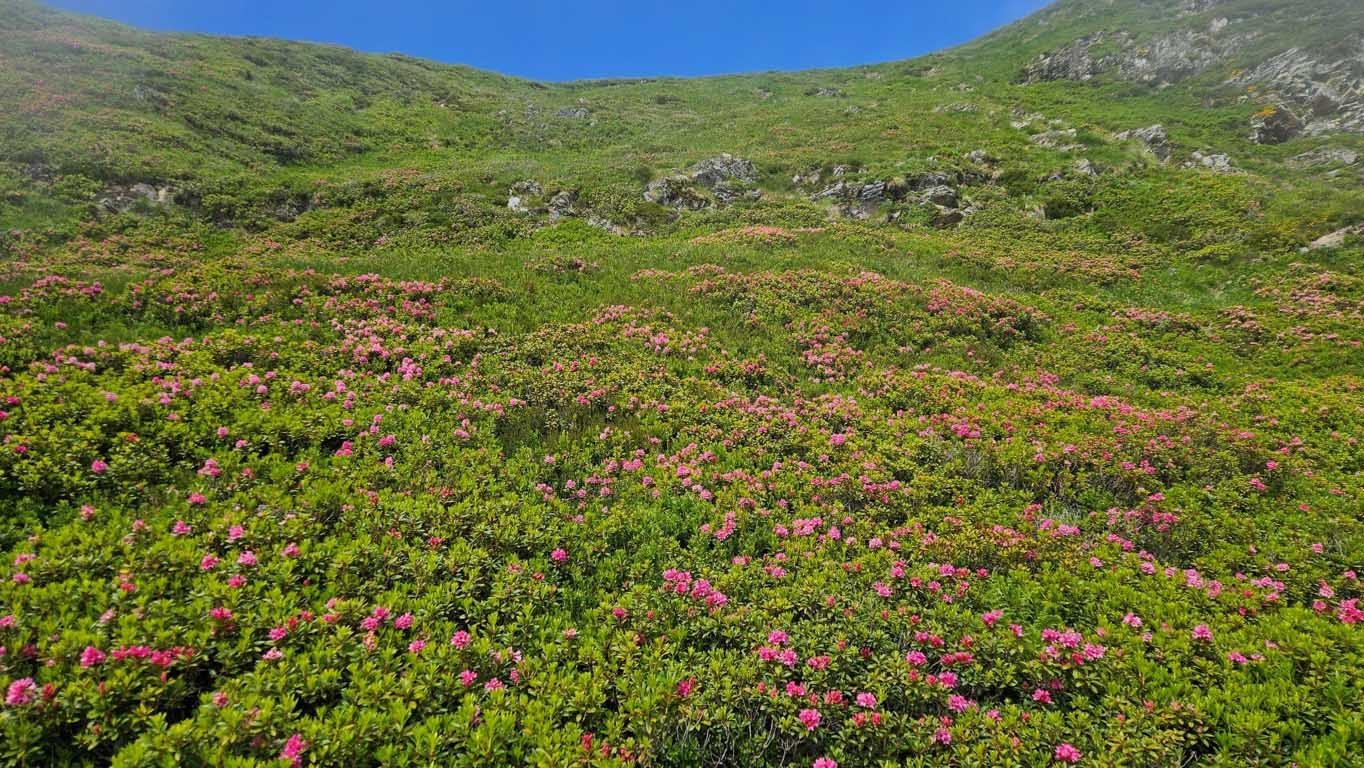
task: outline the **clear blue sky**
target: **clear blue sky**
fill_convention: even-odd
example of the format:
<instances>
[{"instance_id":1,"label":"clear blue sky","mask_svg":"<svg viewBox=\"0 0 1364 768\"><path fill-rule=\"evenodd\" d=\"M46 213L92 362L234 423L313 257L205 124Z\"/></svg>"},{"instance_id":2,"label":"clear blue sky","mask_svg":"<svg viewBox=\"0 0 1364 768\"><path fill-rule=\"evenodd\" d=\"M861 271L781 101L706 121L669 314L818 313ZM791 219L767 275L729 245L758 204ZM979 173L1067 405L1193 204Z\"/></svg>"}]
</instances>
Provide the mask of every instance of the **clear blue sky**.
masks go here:
<instances>
[{"instance_id":1,"label":"clear blue sky","mask_svg":"<svg viewBox=\"0 0 1364 768\"><path fill-rule=\"evenodd\" d=\"M52 6L89 13L152 29L238 35L258 35L340 44L366 51L402 53L542 80L563 80L594 77L707 74L843 66L906 58L966 41L1046 5L1046 0L739 0L687 0L668 2L601 0L193 0L45 0Z\"/></svg>"}]
</instances>

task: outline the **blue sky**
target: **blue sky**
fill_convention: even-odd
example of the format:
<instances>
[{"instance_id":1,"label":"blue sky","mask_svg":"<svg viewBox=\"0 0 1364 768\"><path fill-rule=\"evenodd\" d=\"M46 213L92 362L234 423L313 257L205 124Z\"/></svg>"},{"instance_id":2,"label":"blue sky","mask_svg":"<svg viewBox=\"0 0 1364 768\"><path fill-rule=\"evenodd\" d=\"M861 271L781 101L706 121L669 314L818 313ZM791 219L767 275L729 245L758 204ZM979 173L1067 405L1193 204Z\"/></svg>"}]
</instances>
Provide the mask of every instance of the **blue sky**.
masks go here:
<instances>
[{"instance_id":1,"label":"blue sky","mask_svg":"<svg viewBox=\"0 0 1364 768\"><path fill-rule=\"evenodd\" d=\"M270 2L235 0L45 0L52 6L89 13L152 29L239 35L261 35L340 44L366 51L403 53L543 80L623 76L694 75L843 66L905 58L964 42L1046 5L1046 0L907 0L896 2L853 0L694 0L678 2L599 0L477 0L277 0Z\"/></svg>"}]
</instances>

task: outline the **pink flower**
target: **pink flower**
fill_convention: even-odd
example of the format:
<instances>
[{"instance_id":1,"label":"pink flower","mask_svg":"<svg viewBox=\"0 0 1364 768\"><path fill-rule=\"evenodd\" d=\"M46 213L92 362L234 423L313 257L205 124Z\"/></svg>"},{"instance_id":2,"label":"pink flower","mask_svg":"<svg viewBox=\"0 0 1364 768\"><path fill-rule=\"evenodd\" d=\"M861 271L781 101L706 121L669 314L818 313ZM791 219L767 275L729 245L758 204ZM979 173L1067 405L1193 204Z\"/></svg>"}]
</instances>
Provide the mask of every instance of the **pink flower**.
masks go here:
<instances>
[{"instance_id":1,"label":"pink flower","mask_svg":"<svg viewBox=\"0 0 1364 768\"><path fill-rule=\"evenodd\" d=\"M214 706L220 709L226 707L230 701L229 697L225 692L217 691L212 696L211 700Z\"/></svg>"},{"instance_id":2,"label":"pink flower","mask_svg":"<svg viewBox=\"0 0 1364 768\"><path fill-rule=\"evenodd\" d=\"M282 551L282 556L289 558L295 558L300 555L301 551L298 545L294 542L289 542Z\"/></svg>"},{"instance_id":3,"label":"pink flower","mask_svg":"<svg viewBox=\"0 0 1364 768\"><path fill-rule=\"evenodd\" d=\"M91 471L96 474L102 474L108 470L109 466L104 460L96 459L91 463Z\"/></svg>"},{"instance_id":4,"label":"pink flower","mask_svg":"<svg viewBox=\"0 0 1364 768\"><path fill-rule=\"evenodd\" d=\"M563 548L555 548L551 554L551 559L556 562L562 563L568 559L568 553Z\"/></svg>"},{"instance_id":5,"label":"pink flower","mask_svg":"<svg viewBox=\"0 0 1364 768\"><path fill-rule=\"evenodd\" d=\"M104 662L107 657L105 653L98 649L92 646L88 646L82 651L79 662L81 666L87 668L98 665Z\"/></svg>"},{"instance_id":6,"label":"pink flower","mask_svg":"<svg viewBox=\"0 0 1364 768\"><path fill-rule=\"evenodd\" d=\"M1003 611L995 609L982 615L982 620L987 626L992 627L1003 617Z\"/></svg>"},{"instance_id":7,"label":"pink flower","mask_svg":"<svg viewBox=\"0 0 1364 768\"><path fill-rule=\"evenodd\" d=\"M409 651L414 654L418 654L422 652L426 646L426 641L421 639L416 639L411 642L408 647Z\"/></svg>"},{"instance_id":8,"label":"pink flower","mask_svg":"<svg viewBox=\"0 0 1364 768\"><path fill-rule=\"evenodd\" d=\"M869 709L875 709L877 705L877 701L876 696L868 692L859 692L855 699L857 705Z\"/></svg>"},{"instance_id":9,"label":"pink flower","mask_svg":"<svg viewBox=\"0 0 1364 768\"><path fill-rule=\"evenodd\" d=\"M203 505L207 503L207 498L203 493L193 492L188 495L187 501L190 505Z\"/></svg>"},{"instance_id":10,"label":"pink flower","mask_svg":"<svg viewBox=\"0 0 1364 768\"><path fill-rule=\"evenodd\" d=\"M182 536L190 534L192 531L192 527L183 520L177 520L174 524L171 531L172 535L177 536Z\"/></svg>"},{"instance_id":11,"label":"pink flower","mask_svg":"<svg viewBox=\"0 0 1364 768\"><path fill-rule=\"evenodd\" d=\"M820 713L814 709L804 709L799 712L798 716L800 721L808 731L812 731L819 726L821 719Z\"/></svg>"},{"instance_id":12,"label":"pink flower","mask_svg":"<svg viewBox=\"0 0 1364 768\"><path fill-rule=\"evenodd\" d=\"M1209 627L1205 624L1198 624L1192 631L1192 638L1197 641L1203 641L1210 642L1214 639L1212 633Z\"/></svg>"},{"instance_id":13,"label":"pink flower","mask_svg":"<svg viewBox=\"0 0 1364 768\"><path fill-rule=\"evenodd\" d=\"M411 613L405 613L393 619L393 626L398 629L403 630L409 629L413 626L414 618Z\"/></svg>"},{"instance_id":14,"label":"pink flower","mask_svg":"<svg viewBox=\"0 0 1364 768\"><path fill-rule=\"evenodd\" d=\"M505 687L501 681L495 677L487 681L484 686L485 691L491 692L494 691L501 690Z\"/></svg>"},{"instance_id":15,"label":"pink flower","mask_svg":"<svg viewBox=\"0 0 1364 768\"><path fill-rule=\"evenodd\" d=\"M292 766L296 766L300 765L302 753L307 750L310 745L299 733L294 733L289 737L280 753L279 758L283 760L287 760Z\"/></svg>"},{"instance_id":16,"label":"pink flower","mask_svg":"<svg viewBox=\"0 0 1364 768\"><path fill-rule=\"evenodd\" d=\"M1055 748L1054 756L1057 761L1068 763L1077 763L1081 758L1081 752L1075 747L1068 743L1062 743Z\"/></svg>"},{"instance_id":17,"label":"pink flower","mask_svg":"<svg viewBox=\"0 0 1364 768\"><path fill-rule=\"evenodd\" d=\"M467 687L473 684L477 678L477 674L471 670L466 669L460 673L459 677L461 684Z\"/></svg>"},{"instance_id":18,"label":"pink flower","mask_svg":"<svg viewBox=\"0 0 1364 768\"><path fill-rule=\"evenodd\" d=\"M37 690L36 684L32 679L27 677L14 680L8 687L5 702L7 706L14 707L27 706L34 701Z\"/></svg>"},{"instance_id":19,"label":"pink flower","mask_svg":"<svg viewBox=\"0 0 1364 768\"><path fill-rule=\"evenodd\" d=\"M685 698L691 695L695 687L696 683L695 678L686 678L679 683L676 690L679 697Z\"/></svg>"},{"instance_id":20,"label":"pink flower","mask_svg":"<svg viewBox=\"0 0 1364 768\"><path fill-rule=\"evenodd\" d=\"M826 757L819 757L814 762L812 768L838 768L837 762L830 758Z\"/></svg>"},{"instance_id":21,"label":"pink flower","mask_svg":"<svg viewBox=\"0 0 1364 768\"><path fill-rule=\"evenodd\" d=\"M450 640L450 644L458 649L462 650L468 647L471 641L471 636L466 630L459 630L454 633Z\"/></svg>"},{"instance_id":22,"label":"pink flower","mask_svg":"<svg viewBox=\"0 0 1364 768\"><path fill-rule=\"evenodd\" d=\"M253 566L257 565L257 559L253 552L249 550L241 552L237 560L237 563L242 566Z\"/></svg>"}]
</instances>

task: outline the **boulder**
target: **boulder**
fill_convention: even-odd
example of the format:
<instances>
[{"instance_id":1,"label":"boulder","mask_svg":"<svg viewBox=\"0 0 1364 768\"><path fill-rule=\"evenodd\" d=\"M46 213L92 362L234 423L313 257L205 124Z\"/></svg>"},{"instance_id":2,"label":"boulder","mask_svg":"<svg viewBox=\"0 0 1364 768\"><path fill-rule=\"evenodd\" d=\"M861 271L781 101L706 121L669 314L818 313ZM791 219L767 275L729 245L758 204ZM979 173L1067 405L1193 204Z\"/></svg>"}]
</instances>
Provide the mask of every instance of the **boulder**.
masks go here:
<instances>
[{"instance_id":1,"label":"boulder","mask_svg":"<svg viewBox=\"0 0 1364 768\"><path fill-rule=\"evenodd\" d=\"M709 201L695 190L692 178L684 175L672 175L651 182L647 185L644 195L645 199L663 206L691 210L699 210L709 205Z\"/></svg>"},{"instance_id":2,"label":"boulder","mask_svg":"<svg viewBox=\"0 0 1364 768\"><path fill-rule=\"evenodd\" d=\"M1347 238L1353 236L1364 237L1364 223L1342 228L1320 237L1310 243L1300 251L1306 252L1343 246Z\"/></svg>"},{"instance_id":3,"label":"boulder","mask_svg":"<svg viewBox=\"0 0 1364 768\"><path fill-rule=\"evenodd\" d=\"M929 188L922 193L919 198L921 203L930 204L946 207L955 208L959 201L957 193L953 188L945 185L940 185Z\"/></svg>"},{"instance_id":4,"label":"boulder","mask_svg":"<svg viewBox=\"0 0 1364 768\"><path fill-rule=\"evenodd\" d=\"M1283 105L1274 105L1261 110L1252 119L1252 129L1251 140L1261 145L1274 145L1283 143L1302 134L1303 123L1293 112Z\"/></svg>"},{"instance_id":5,"label":"boulder","mask_svg":"<svg viewBox=\"0 0 1364 768\"><path fill-rule=\"evenodd\" d=\"M1221 173L1227 173L1235 171L1229 156L1223 153L1205 153L1196 150L1192 154L1192 159L1183 166L1187 168L1202 168Z\"/></svg>"},{"instance_id":6,"label":"boulder","mask_svg":"<svg viewBox=\"0 0 1364 768\"><path fill-rule=\"evenodd\" d=\"M1167 161L1170 157L1172 152L1167 131L1162 125L1156 124L1144 128L1128 130L1117 134L1116 139L1123 141L1134 140L1140 142L1161 161Z\"/></svg>"},{"instance_id":7,"label":"boulder","mask_svg":"<svg viewBox=\"0 0 1364 768\"><path fill-rule=\"evenodd\" d=\"M571 190L561 190L551 197L548 206L549 215L551 220L555 220L574 215L578 196L576 192Z\"/></svg>"},{"instance_id":8,"label":"boulder","mask_svg":"<svg viewBox=\"0 0 1364 768\"><path fill-rule=\"evenodd\" d=\"M584 107L579 106L577 107L567 107L558 109L557 116L561 118L576 119L587 119L590 115L590 111Z\"/></svg>"},{"instance_id":9,"label":"boulder","mask_svg":"<svg viewBox=\"0 0 1364 768\"><path fill-rule=\"evenodd\" d=\"M694 165L689 169L691 178L703 186L712 190L724 183L733 182L744 184L755 184L759 176L756 166L749 160L725 153L705 160Z\"/></svg>"}]
</instances>

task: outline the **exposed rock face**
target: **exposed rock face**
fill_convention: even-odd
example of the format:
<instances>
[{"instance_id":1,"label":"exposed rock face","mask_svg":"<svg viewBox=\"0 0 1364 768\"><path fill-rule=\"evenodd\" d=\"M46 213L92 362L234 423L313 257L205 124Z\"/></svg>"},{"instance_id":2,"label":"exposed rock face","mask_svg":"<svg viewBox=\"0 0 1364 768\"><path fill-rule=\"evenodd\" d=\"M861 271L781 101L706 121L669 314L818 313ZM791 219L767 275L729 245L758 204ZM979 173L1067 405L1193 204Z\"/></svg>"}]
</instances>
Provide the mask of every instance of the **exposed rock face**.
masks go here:
<instances>
[{"instance_id":1,"label":"exposed rock face","mask_svg":"<svg viewBox=\"0 0 1364 768\"><path fill-rule=\"evenodd\" d=\"M749 160L725 153L702 161L692 166L690 170L691 178L702 185L713 190L722 184L729 182L738 182L744 184L752 184L757 181L758 173L755 165Z\"/></svg>"},{"instance_id":2,"label":"exposed rock face","mask_svg":"<svg viewBox=\"0 0 1364 768\"><path fill-rule=\"evenodd\" d=\"M1019 79L1027 83L1063 80L1086 81L1102 75L1159 86L1171 85L1222 66L1242 65L1243 52L1262 34L1254 29L1243 29L1230 17L1216 17L1203 28L1179 30L1143 39L1124 31L1090 34L1039 56L1024 68ZM1364 133L1364 33L1330 48L1329 52L1291 48L1236 72L1225 83L1243 91L1251 86L1281 102L1288 114L1302 121L1296 129L1289 123L1270 125L1265 133L1256 124L1256 141L1263 135L1267 143L1277 143L1300 132L1309 135L1343 132ZM1204 10L1216 3L1194 0Z\"/></svg>"},{"instance_id":3,"label":"exposed rock face","mask_svg":"<svg viewBox=\"0 0 1364 768\"><path fill-rule=\"evenodd\" d=\"M1092 162L1086 158L1080 158L1073 166L1076 173L1082 176L1086 176L1093 177L1098 175L1098 171Z\"/></svg>"},{"instance_id":4,"label":"exposed rock face","mask_svg":"<svg viewBox=\"0 0 1364 768\"><path fill-rule=\"evenodd\" d=\"M1168 133L1162 125L1157 124L1144 128L1128 130L1117 134L1116 138L1121 141L1134 140L1139 141L1158 158L1162 161L1167 161L1171 155L1172 149L1169 143Z\"/></svg>"},{"instance_id":5,"label":"exposed rock face","mask_svg":"<svg viewBox=\"0 0 1364 768\"><path fill-rule=\"evenodd\" d=\"M692 210L696 210L710 206L713 201L697 190L698 186L708 190L715 200L721 203L729 203L744 197L752 197L756 191L747 188L758 180L757 167L749 160L726 153L699 162L689 168L686 173L672 175L653 181L647 185L644 195L647 200L669 207Z\"/></svg>"},{"instance_id":6,"label":"exposed rock face","mask_svg":"<svg viewBox=\"0 0 1364 768\"><path fill-rule=\"evenodd\" d=\"M1204 30L1182 30L1139 41L1129 34L1121 31L1105 35L1101 33L1080 38L1059 49L1042 54L1024 69L1021 78L1025 83L1061 80L1087 81L1102 73L1114 72L1123 79L1155 84L1170 84L1200 73L1222 61L1246 40L1243 36L1223 33L1229 24L1223 19ZM1118 52L1096 57L1094 51L1102 43L1106 49L1117 48Z\"/></svg>"},{"instance_id":7,"label":"exposed rock face","mask_svg":"<svg viewBox=\"0 0 1364 768\"><path fill-rule=\"evenodd\" d=\"M1252 120L1252 129L1251 140L1259 144L1270 145L1283 143L1302 134L1303 122L1284 105L1268 107L1256 114Z\"/></svg>"},{"instance_id":8,"label":"exposed rock face","mask_svg":"<svg viewBox=\"0 0 1364 768\"><path fill-rule=\"evenodd\" d=\"M1233 78L1229 83L1241 87L1254 86L1273 94L1297 110L1303 121L1302 132L1312 136L1336 132L1364 133L1364 34L1351 42L1344 56L1329 55L1324 57L1296 48L1290 49Z\"/></svg>"},{"instance_id":9,"label":"exposed rock face","mask_svg":"<svg viewBox=\"0 0 1364 768\"><path fill-rule=\"evenodd\" d=\"M590 111L584 107L565 107L557 111L557 116L561 118L576 119L587 119L590 115Z\"/></svg>"},{"instance_id":10,"label":"exposed rock face","mask_svg":"<svg viewBox=\"0 0 1364 768\"><path fill-rule=\"evenodd\" d=\"M833 87L819 87L807 90L806 95L820 97L841 98L846 94L840 89Z\"/></svg>"},{"instance_id":11,"label":"exposed rock face","mask_svg":"<svg viewBox=\"0 0 1364 768\"><path fill-rule=\"evenodd\" d=\"M1103 71L1101 66L1091 53L1091 47L1102 39L1102 34L1096 34L1075 40L1067 46L1052 52L1042 54L1024 70L1022 79L1029 83L1063 80L1086 81Z\"/></svg>"}]
</instances>

